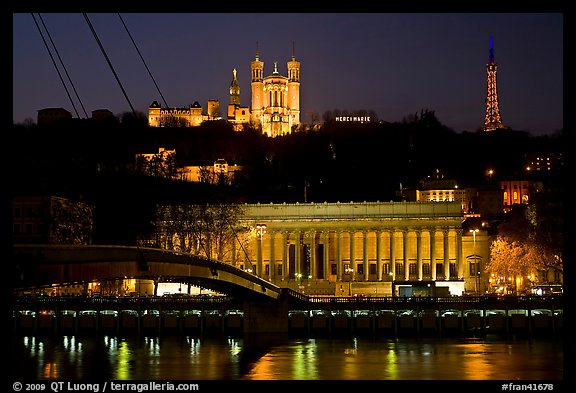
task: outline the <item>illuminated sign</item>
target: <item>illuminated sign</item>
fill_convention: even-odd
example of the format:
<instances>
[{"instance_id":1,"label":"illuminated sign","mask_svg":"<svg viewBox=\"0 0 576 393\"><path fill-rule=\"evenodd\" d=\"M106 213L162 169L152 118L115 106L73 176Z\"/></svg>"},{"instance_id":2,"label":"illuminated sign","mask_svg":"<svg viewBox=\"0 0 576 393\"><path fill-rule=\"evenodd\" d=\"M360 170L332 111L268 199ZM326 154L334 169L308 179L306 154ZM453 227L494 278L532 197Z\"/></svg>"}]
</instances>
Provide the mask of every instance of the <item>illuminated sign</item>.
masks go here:
<instances>
[{"instance_id":1,"label":"illuminated sign","mask_svg":"<svg viewBox=\"0 0 576 393\"><path fill-rule=\"evenodd\" d=\"M347 122L358 122L362 123L371 121L370 116L339 116L334 118L336 121Z\"/></svg>"}]
</instances>

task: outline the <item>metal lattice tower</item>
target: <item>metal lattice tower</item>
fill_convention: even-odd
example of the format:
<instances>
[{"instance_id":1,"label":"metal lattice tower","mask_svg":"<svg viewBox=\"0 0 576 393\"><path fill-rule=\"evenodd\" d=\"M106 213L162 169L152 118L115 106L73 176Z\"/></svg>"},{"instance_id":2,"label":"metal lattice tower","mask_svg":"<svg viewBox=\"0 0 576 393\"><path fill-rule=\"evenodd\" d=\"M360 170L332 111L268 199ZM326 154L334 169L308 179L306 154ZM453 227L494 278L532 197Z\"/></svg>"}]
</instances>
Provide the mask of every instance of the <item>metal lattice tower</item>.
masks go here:
<instances>
[{"instance_id":1,"label":"metal lattice tower","mask_svg":"<svg viewBox=\"0 0 576 393\"><path fill-rule=\"evenodd\" d=\"M497 91L497 69L498 67L495 61L494 54L493 40L490 36L490 45L489 60L486 65L487 75L487 88L486 109L486 113L482 130L485 131L493 131L493 130L506 128L502 123L499 106L499 103Z\"/></svg>"}]
</instances>

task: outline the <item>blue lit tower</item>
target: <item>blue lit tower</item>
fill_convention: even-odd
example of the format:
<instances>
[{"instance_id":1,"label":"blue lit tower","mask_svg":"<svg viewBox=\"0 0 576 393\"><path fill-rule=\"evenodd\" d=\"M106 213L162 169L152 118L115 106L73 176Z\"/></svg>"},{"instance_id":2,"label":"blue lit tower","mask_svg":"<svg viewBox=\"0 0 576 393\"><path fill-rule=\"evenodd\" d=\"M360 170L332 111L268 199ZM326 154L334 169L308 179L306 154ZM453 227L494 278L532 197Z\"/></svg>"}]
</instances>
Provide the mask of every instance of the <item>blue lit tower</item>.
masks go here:
<instances>
[{"instance_id":1,"label":"blue lit tower","mask_svg":"<svg viewBox=\"0 0 576 393\"><path fill-rule=\"evenodd\" d=\"M495 61L494 53L493 40L490 36L490 43L489 60L486 65L487 75L487 88L486 109L486 113L482 130L485 131L493 131L493 130L506 128L502 123L499 107L499 103L497 91L497 69L498 67Z\"/></svg>"}]
</instances>

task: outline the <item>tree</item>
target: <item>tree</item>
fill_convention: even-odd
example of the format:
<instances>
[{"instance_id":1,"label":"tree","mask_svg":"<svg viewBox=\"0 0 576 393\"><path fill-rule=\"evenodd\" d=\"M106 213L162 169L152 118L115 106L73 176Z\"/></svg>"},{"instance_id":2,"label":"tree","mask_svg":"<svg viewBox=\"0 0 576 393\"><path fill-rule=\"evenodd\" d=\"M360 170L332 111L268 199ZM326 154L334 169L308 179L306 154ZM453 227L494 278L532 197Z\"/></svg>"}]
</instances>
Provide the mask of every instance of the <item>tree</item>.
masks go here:
<instances>
[{"instance_id":1,"label":"tree","mask_svg":"<svg viewBox=\"0 0 576 393\"><path fill-rule=\"evenodd\" d=\"M92 240L93 224L93 206L85 204L80 202L76 202L61 198L54 198L51 210L48 220L49 222L51 242L58 244L90 244Z\"/></svg>"},{"instance_id":2,"label":"tree","mask_svg":"<svg viewBox=\"0 0 576 393\"><path fill-rule=\"evenodd\" d=\"M233 248L235 242L243 242L243 238L237 234L245 232L246 228L241 228L239 224L243 211L241 205L235 204L207 204L205 205L173 205L157 206L157 212L156 223L158 242L161 248L190 253L197 255L202 255L208 258L223 261L230 259Z\"/></svg>"},{"instance_id":3,"label":"tree","mask_svg":"<svg viewBox=\"0 0 576 393\"><path fill-rule=\"evenodd\" d=\"M562 274L561 231L553 230L553 226L546 225L547 221L546 216L551 214L534 202L529 205L515 205L509 213L506 221L499 225L497 238L492 242L490 250L491 254L490 261L486 264L485 269L493 279L493 284L503 285L509 288L513 287L516 291L521 290L518 285L526 287L533 283L550 281L549 272L554 271Z\"/></svg>"}]
</instances>

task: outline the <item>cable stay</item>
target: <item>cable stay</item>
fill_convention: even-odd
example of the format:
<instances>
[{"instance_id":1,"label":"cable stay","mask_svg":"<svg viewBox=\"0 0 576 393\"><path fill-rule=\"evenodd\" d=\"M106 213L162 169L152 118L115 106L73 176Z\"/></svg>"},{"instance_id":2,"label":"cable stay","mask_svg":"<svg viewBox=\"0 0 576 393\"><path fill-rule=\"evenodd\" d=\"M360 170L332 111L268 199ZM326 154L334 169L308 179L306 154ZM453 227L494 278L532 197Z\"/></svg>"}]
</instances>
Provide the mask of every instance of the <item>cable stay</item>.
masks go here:
<instances>
[{"instance_id":1,"label":"cable stay","mask_svg":"<svg viewBox=\"0 0 576 393\"><path fill-rule=\"evenodd\" d=\"M72 80L63 61L55 44L52 38L42 17L39 13L38 16L48 36L56 54L57 55L61 65L75 94L76 98L80 104L86 118L90 118L89 117L76 89Z\"/></svg>"},{"instance_id":2,"label":"cable stay","mask_svg":"<svg viewBox=\"0 0 576 393\"><path fill-rule=\"evenodd\" d=\"M62 84L70 101L73 108L77 116L79 119L79 115L75 104L71 96L67 86L63 78L59 68L53 56L49 46L39 25L33 13L31 15L38 30L50 57Z\"/></svg>"},{"instance_id":3,"label":"cable stay","mask_svg":"<svg viewBox=\"0 0 576 393\"><path fill-rule=\"evenodd\" d=\"M100 48L111 70L114 75L116 80L126 99L131 109L134 116L136 116L136 112L117 74L104 48L99 38L86 13L83 13L83 15L92 32L92 33Z\"/></svg>"},{"instance_id":4,"label":"cable stay","mask_svg":"<svg viewBox=\"0 0 576 393\"><path fill-rule=\"evenodd\" d=\"M118 17L119 17L124 27L134 46L151 78L166 107L169 107L157 83L143 57L131 34L120 13L118 13Z\"/></svg>"}]
</instances>

